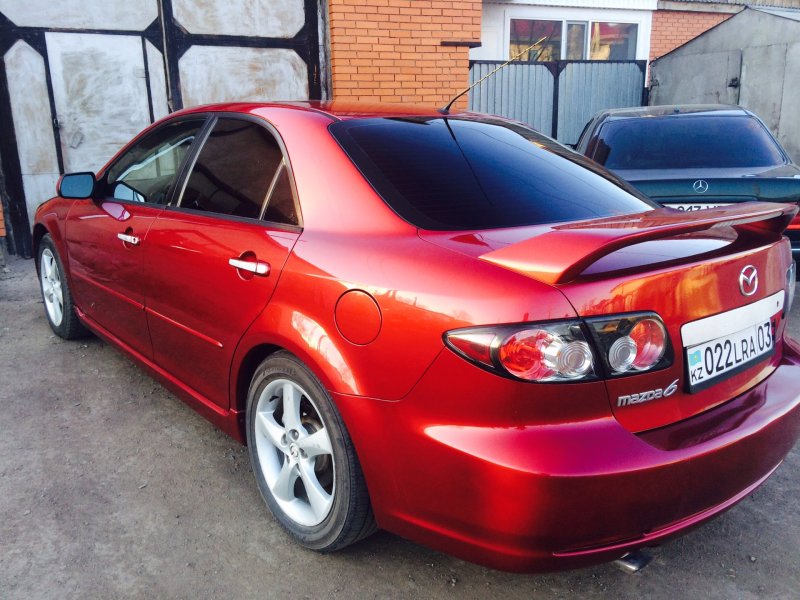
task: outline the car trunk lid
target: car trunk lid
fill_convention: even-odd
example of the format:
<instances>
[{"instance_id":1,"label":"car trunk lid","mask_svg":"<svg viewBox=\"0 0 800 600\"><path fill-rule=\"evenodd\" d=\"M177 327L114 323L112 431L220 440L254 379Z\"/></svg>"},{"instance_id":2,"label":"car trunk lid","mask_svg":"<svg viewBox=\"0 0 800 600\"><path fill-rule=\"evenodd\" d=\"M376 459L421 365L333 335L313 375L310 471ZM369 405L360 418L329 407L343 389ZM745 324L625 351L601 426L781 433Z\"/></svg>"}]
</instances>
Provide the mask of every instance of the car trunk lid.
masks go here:
<instances>
[{"instance_id":1,"label":"car trunk lid","mask_svg":"<svg viewBox=\"0 0 800 600\"><path fill-rule=\"evenodd\" d=\"M752 203L734 207L714 209L688 215L664 208L638 214L551 226L531 238L483 253L479 258L558 287L571 303L580 317L587 318L636 312L655 312L663 319L671 339L674 358L670 367L656 371L608 378L606 384L613 414L626 428L637 432L657 428L695 415L736 397L768 376L780 360L780 343L763 355L748 356L736 367L701 384L691 384L691 367L696 367L697 351L702 361L707 342L721 337L722 350L728 350L724 337L741 356L741 332L752 328L752 335L758 336L758 327L775 328L771 335L780 340L785 325L782 314L786 272L790 261L786 242L781 240L781 233L797 211L794 206ZM759 283L749 296L741 291L739 281L746 267L756 268ZM712 360L719 360L712 343Z\"/></svg>"},{"instance_id":2,"label":"car trunk lid","mask_svg":"<svg viewBox=\"0 0 800 600\"><path fill-rule=\"evenodd\" d=\"M533 237L481 255L480 258L551 284L560 284L569 282L599 260L615 251L641 243L701 232L721 233L744 244L760 244L778 241L784 230L798 210L793 206L762 203L749 203L741 206L712 209L690 216L667 209L657 209L646 212L552 225Z\"/></svg>"},{"instance_id":3,"label":"car trunk lid","mask_svg":"<svg viewBox=\"0 0 800 600\"><path fill-rule=\"evenodd\" d=\"M777 178L773 179L757 177L714 177L698 173L698 176L684 176L674 179L628 179L629 183L652 199L663 204L696 205L703 206L752 201L800 202L800 178Z\"/></svg>"},{"instance_id":4,"label":"car trunk lid","mask_svg":"<svg viewBox=\"0 0 800 600\"><path fill-rule=\"evenodd\" d=\"M615 170L614 173L657 202L683 210L698 210L721 205L751 201L800 202L800 169L794 165L785 165L778 167L766 167L745 169L735 168Z\"/></svg>"}]
</instances>

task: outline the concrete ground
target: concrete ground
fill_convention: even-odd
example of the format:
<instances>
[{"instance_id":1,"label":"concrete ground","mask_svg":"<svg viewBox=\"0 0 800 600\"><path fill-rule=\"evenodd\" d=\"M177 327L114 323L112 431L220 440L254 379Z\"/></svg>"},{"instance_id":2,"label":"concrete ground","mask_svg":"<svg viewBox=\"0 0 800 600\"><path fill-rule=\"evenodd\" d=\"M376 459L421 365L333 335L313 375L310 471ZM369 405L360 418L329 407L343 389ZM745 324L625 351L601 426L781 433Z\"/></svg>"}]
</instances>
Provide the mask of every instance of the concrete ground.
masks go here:
<instances>
[{"instance_id":1,"label":"concrete ground","mask_svg":"<svg viewBox=\"0 0 800 600\"><path fill-rule=\"evenodd\" d=\"M10 258L8 275L0 273L0 599L74 598L249 598L254 597L347 598L553 598L800 598L800 448L795 448L781 467L760 489L721 517L685 537L653 550L654 562L639 574L627 575L610 564L567 573L540 576L508 574L467 563L381 532L348 550L334 555L320 555L295 546L267 513L252 478L245 449L213 427L112 348L95 338L69 343L54 336L46 323L32 261ZM796 337L800 335L800 300L790 323Z\"/></svg>"}]
</instances>

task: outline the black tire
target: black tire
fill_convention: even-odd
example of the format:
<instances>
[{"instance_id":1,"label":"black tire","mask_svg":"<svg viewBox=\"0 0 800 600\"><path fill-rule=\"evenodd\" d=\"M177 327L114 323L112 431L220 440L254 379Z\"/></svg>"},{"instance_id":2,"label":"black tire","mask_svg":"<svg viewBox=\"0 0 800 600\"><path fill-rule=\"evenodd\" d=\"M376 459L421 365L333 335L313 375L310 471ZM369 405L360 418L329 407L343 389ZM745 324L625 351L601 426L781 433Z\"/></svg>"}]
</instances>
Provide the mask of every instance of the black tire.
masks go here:
<instances>
[{"instance_id":1,"label":"black tire","mask_svg":"<svg viewBox=\"0 0 800 600\"><path fill-rule=\"evenodd\" d=\"M290 353L282 351L269 356L256 370L248 392L247 405L247 440L251 464L261 495L275 518L294 539L307 548L323 552L339 550L373 533L376 526L363 474L350 437L334 404L321 383L305 365ZM318 483L329 494L327 514L314 510L306 485L307 480ZM302 448L303 441L315 433L327 435L331 452L310 456ZM292 404L284 399L287 382L295 389L301 426L298 430L291 427L290 417L284 416L283 407ZM275 490L280 487L277 482L286 469L295 475L291 484L281 489L292 491L281 500L271 488L266 479L271 478ZM317 454L316 446L308 451ZM271 425L264 427L265 417ZM264 433L268 428L272 435ZM289 481L290 475L282 481Z\"/></svg>"},{"instance_id":2,"label":"black tire","mask_svg":"<svg viewBox=\"0 0 800 600\"><path fill-rule=\"evenodd\" d=\"M50 327L59 337L70 340L87 336L89 332L80 321L75 311L73 300L62 262L54 242L49 234L45 234L39 244L37 260L37 266L43 302L45 306L45 314ZM57 293L53 294L54 284L60 291L60 300ZM60 319L57 309L51 308L53 306L60 306Z\"/></svg>"}]
</instances>

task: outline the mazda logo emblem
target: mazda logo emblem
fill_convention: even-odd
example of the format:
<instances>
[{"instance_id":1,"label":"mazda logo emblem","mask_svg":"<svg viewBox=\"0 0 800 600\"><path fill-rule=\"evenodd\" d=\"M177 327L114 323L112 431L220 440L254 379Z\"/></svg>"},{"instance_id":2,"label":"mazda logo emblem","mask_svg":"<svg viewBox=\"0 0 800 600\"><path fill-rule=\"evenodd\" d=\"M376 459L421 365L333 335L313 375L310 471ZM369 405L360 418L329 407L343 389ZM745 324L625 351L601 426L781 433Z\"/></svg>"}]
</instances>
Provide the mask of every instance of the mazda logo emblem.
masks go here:
<instances>
[{"instance_id":1,"label":"mazda logo emblem","mask_svg":"<svg viewBox=\"0 0 800 600\"><path fill-rule=\"evenodd\" d=\"M698 180L693 183L693 188L696 193L701 194L705 193L709 189L708 183L704 180Z\"/></svg>"},{"instance_id":2,"label":"mazda logo emblem","mask_svg":"<svg viewBox=\"0 0 800 600\"><path fill-rule=\"evenodd\" d=\"M739 277L739 286L741 293L745 296L752 296L757 291L758 285L758 276L757 269L751 265L747 265L742 270Z\"/></svg>"}]
</instances>

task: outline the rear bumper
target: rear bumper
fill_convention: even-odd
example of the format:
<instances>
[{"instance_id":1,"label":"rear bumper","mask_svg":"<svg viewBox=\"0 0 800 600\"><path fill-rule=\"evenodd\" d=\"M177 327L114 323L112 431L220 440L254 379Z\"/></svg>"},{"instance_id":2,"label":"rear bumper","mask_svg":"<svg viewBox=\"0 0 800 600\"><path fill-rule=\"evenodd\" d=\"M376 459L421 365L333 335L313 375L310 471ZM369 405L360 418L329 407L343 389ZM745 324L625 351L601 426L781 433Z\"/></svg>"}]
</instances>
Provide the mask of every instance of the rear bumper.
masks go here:
<instances>
[{"instance_id":1,"label":"rear bumper","mask_svg":"<svg viewBox=\"0 0 800 600\"><path fill-rule=\"evenodd\" d=\"M435 406L452 402L447 393L463 394L468 387L484 402L492 402L492 390L484 388L498 378L481 372L473 382L453 382L440 377L460 367L450 353L444 351L409 397L396 403L344 396L336 398L358 449L380 525L403 536L472 561L505 570L534 572L571 568L614 559L635 548L660 543L710 519L746 496L775 470L800 435L800 351L789 344L781 364L768 379L736 399L693 418L643 434L632 434L608 416L578 422L513 424L467 424L461 415L447 423ZM474 398L461 397L466 410Z\"/></svg>"}]
</instances>

